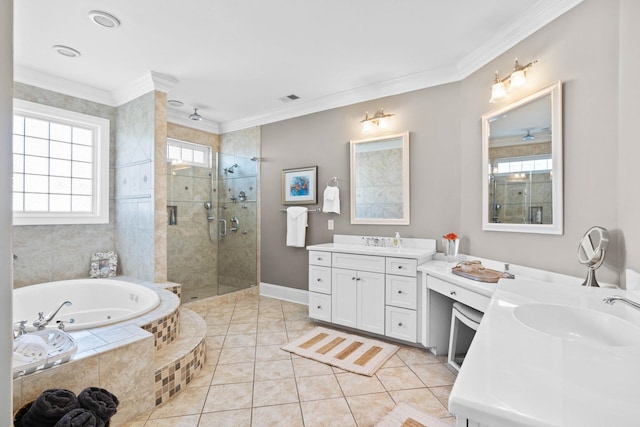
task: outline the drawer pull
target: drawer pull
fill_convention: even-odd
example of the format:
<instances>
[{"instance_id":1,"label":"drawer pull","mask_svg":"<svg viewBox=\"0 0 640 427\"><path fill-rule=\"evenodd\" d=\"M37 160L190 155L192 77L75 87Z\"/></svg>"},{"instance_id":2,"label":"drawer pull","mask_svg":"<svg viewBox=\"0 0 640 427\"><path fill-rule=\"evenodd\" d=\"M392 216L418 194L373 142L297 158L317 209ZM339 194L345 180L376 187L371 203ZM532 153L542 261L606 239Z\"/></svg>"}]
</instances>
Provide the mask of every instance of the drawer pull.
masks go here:
<instances>
[{"instance_id":1,"label":"drawer pull","mask_svg":"<svg viewBox=\"0 0 640 427\"><path fill-rule=\"evenodd\" d=\"M401 323L400 321L398 324L399 327L402 327L403 325L402 321Z\"/></svg>"},{"instance_id":2,"label":"drawer pull","mask_svg":"<svg viewBox=\"0 0 640 427\"><path fill-rule=\"evenodd\" d=\"M321 278L317 278L317 282L321 282L323 280Z\"/></svg>"},{"instance_id":3,"label":"drawer pull","mask_svg":"<svg viewBox=\"0 0 640 427\"><path fill-rule=\"evenodd\" d=\"M323 261L323 258L322 257L318 257L317 260L318 261Z\"/></svg>"},{"instance_id":4,"label":"drawer pull","mask_svg":"<svg viewBox=\"0 0 640 427\"><path fill-rule=\"evenodd\" d=\"M323 306L319 305L318 304L317 309L322 309L322 307Z\"/></svg>"},{"instance_id":5,"label":"drawer pull","mask_svg":"<svg viewBox=\"0 0 640 427\"><path fill-rule=\"evenodd\" d=\"M398 290L397 292L398 294L402 294L403 293L402 290Z\"/></svg>"},{"instance_id":6,"label":"drawer pull","mask_svg":"<svg viewBox=\"0 0 640 427\"><path fill-rule=\"evenodd\" d=\"M450 295L452 296L455 296L456 295L456 291L452 291L454 290L450 291Z\"/></svg>"}]
</instances>

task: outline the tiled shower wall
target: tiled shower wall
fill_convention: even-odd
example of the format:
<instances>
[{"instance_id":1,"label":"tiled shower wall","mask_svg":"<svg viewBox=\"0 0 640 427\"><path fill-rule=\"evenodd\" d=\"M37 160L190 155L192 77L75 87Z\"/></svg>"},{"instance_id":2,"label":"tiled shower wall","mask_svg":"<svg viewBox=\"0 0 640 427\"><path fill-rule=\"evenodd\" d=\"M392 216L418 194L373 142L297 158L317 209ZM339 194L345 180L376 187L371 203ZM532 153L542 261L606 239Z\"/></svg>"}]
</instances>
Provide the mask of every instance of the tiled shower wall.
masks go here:
<instances>
[{"instance_id":1,"label":"tiled shower wall","mask_svg":"<svg viewBox=\"0 0 640 427\"><path fill-rule=\"evenodd\" d=\"M110 120L110 211L108 224L78 225L13 226L13 249L17 258L14 262L14 288L33 284L58 280L89 277L89 263L93 252L115 250L114 179L116 120L116 108L96 103L17 82L14 82L14 98L104 118Z\"/></svg>"},{"instance_id":2,"label":"tiled shower wall","mask_svg":"<svg viewBox=\"0 0 640 427\"><path fill-rule=\"evenodd\" d=\"M154 281L154 184L155 92L151 92L117 107L117 124L115 157L116 203L116 243L119 255L119 269L121 273L149 281Z\"/></svg>"},{"instance_id":3,"label":"tiled shower wall","mask_svg":"<svg viewBox=\"0 0 640 427\"><path fill-rule=\"evenodd\" d=\"M220 294L256 285L259 277L258 265L259 261L258 257L260 216L258 200L260 199L260 127L255 127L222 135L220 142L220 161L218 175L220 179L219 190L226 193L220 195L221 202L228 209L219 209L220 215L226 218L228 226L227 237L221 239L219 246L219 282ZM239 230L235 233L231 232L231 224L229 220L234 216L238 217L240 224ZM223 167L229 167L235 163L239 165L234 174L225 176ZM241 190L247 192L247 200L243 202L238 200L234 201L230 198L237 195ZM249 159L256 157L255 162Z\"/></svg>"}]
</instances>

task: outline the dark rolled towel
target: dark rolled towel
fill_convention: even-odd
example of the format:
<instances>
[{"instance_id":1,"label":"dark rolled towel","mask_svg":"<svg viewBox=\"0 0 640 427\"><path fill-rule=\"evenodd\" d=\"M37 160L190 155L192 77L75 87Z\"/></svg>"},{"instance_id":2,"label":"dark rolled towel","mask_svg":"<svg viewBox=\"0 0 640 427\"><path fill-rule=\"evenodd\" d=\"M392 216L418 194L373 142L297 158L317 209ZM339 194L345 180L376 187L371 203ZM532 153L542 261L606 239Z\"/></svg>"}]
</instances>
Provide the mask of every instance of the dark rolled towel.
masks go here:
<instances>
[{"instance_id":1,"label":"dark rolled towel","mask_svg":"<svg viewBox=\"0 0 640 427\"><path fill-rule=\"evenodd\" d=\"M66 414L56 423L54 427L97 427L105 425L102 420L97 420L96 416L91 410L83 408L77 408L72 410Z\"/></svg>"},{"instance_id":2,"label":"dark rolled towel","mask_svg":"<svg viewBox=\"0 0 640 427\"><path fill-rule=\"evenodd\" d=\"M104 389L96 387L88 387L81 392L78 396L78 402L80 407L93 411L97 418L101 420L106 424L109 420L117 411L117 406L119 405L119 401L117 397L108 391Z\"/></svg>"},{"instance_id":3,"label":"dark rolled towel","mask_svg":"<svg viewBox=\"0 0 640 427\"><path fill-rule=\"evenodd\" d=\"M42 392L36 399L28 410L24 414L19 422L24 427L52 427L68 412L78 407L78 401L76 395L71 391L64 389L49 389Z\"/></svg>"}]
</instances>

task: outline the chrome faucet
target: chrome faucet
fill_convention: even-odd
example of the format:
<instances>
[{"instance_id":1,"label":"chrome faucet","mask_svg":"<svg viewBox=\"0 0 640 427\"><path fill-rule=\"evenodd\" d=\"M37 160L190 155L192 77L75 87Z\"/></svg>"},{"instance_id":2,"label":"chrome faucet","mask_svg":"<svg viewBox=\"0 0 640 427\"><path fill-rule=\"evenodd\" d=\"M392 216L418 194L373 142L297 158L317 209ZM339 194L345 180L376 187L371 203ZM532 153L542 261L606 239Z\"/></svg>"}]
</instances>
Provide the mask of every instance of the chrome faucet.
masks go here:
<instances>
[{"instance_id":1,"label":"chrome faucet","mask_svg":"<svg viewBox=\"0 0 640 427\"><path fill-rule=\"evenodd\" d=\"M612 296L604 298L603 301L607 304L612 305L617 302L622 302L638 310L640 310L640 304L618 295L612 295Z\"/></svg>"},{"instance_id":2,"label":"chrome faucet","mask_svg":"<svg viewBox=\"0 0 640 427\"><path fill-rule=\"evenodd\" d=\"M515 275L509 271L510 265L511 264L505 263L504 270L502 274L501 275L502 278L513 279L515 279Z\"/></svg>"},{"instance_id":3,"label":"chrome faucet","mask_svg":"<svg viewBox=\"0 0 640 427\"><path fill-rule=\"evenodd\" d=\"M48 323L54 318L63 306L70 306L73 304L69 301L64 301L53 311L45 316L44 317L44 312L38 312L38 319L33 322L33 326L39 330L43 330Z\"/></svg>"}]
</instances>

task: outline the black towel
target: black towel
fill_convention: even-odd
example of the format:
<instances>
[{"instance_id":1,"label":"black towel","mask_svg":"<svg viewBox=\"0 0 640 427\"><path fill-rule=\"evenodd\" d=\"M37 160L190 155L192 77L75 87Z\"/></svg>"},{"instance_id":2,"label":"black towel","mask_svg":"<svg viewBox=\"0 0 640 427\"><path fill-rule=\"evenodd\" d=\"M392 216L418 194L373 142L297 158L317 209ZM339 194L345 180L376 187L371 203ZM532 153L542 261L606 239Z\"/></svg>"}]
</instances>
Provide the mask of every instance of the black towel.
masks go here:
<instances>
[{"instance_id":1,"label":"black towel","mask_svg":"<svg viewBox=\"0 0 640 427\"><path fill-rule=\"evenodd\" d=\"M101 420L106 424L113 415L117 412L117 408L119 401L117 397L108 391L104 389L96 387L88 387L81 392L78 396L78 402L80 407L93 411L96 416L96 418Z\"/></svg>"},{"instance_id":2,"label":"black towel","mask_svg":"<svg viewBox=\"0 0 640 427\"><path fill-rule=\"evenodd\" d=\"M104 425L101 419L98 423L95 414L91 410L83 408L77 408L72 410L66 414L56 423L54 427L98 427Z\"/></svg>"},{"instance_id":3,"label":"black towel","mask_svg":"<svg viewBox=\"0 0 640 427\"><path fill-rule=\"evenodd\" d=\"M68 412L78 407L78 401L76 395L71 391L64 389L48 389L41 393L21 418L16 425L20 425L24 427L49 427L53 426Z\"/></svg>"}]
</instances>

